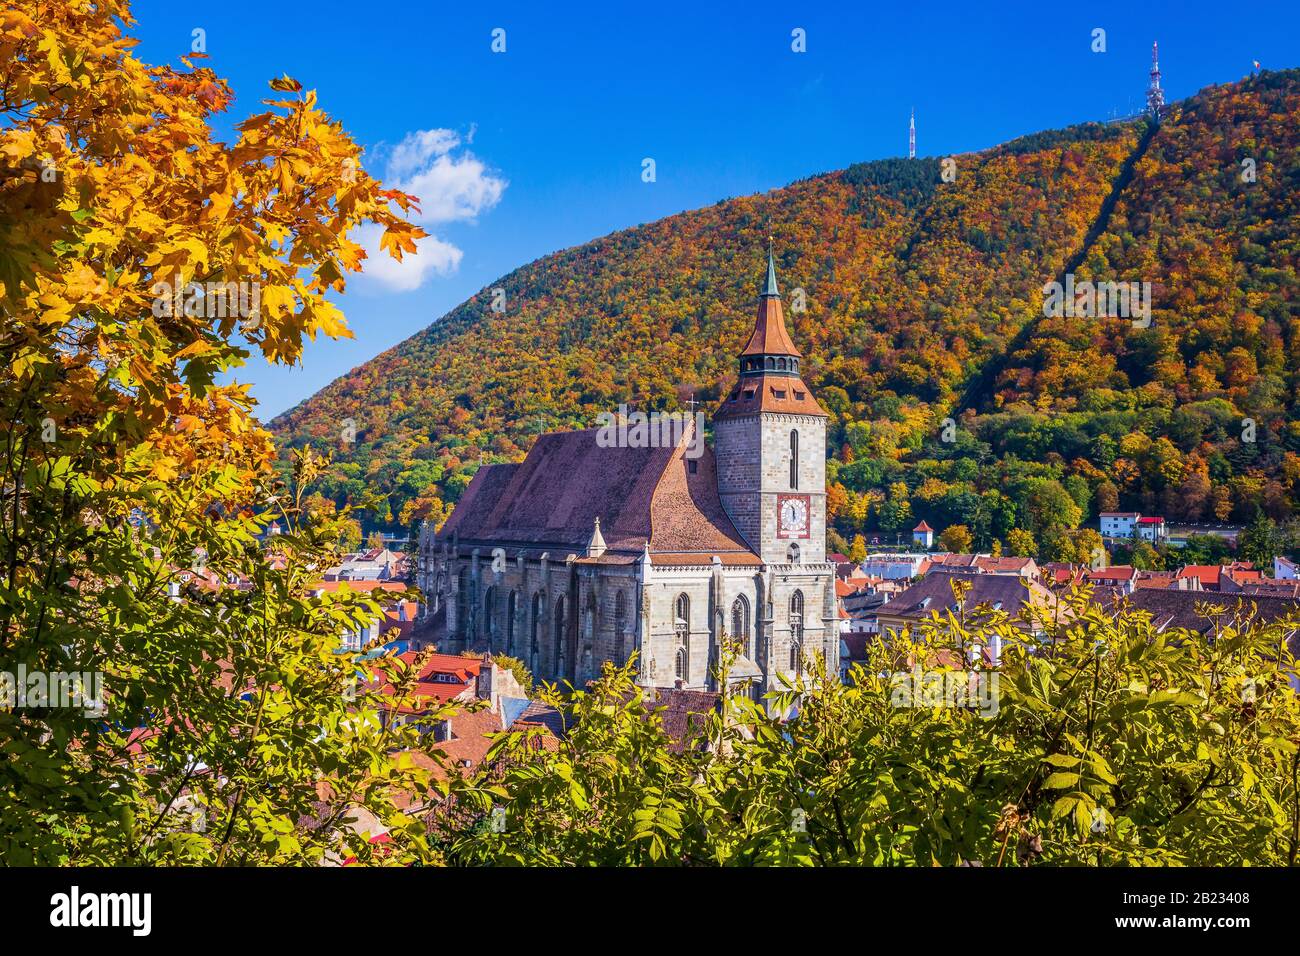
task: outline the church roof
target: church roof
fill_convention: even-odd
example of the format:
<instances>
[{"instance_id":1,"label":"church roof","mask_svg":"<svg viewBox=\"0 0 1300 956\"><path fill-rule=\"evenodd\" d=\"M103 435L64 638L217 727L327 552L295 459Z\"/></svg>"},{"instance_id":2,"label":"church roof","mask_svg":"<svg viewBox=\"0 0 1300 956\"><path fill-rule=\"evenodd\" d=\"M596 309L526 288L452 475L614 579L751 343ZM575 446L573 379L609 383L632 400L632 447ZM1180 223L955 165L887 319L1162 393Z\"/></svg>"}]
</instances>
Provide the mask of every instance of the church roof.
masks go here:
<instances>
[{"instance_id":1,"label":"church roof","mask_svg":"<svg viewBox=\"0 0 1300 956\"><path fill-rule=\"evenodd\" d=\"M801 353L796 348L786 328L781 301L777 294L765 294L760 297L754 331L740 355L782 355L800 357Z\"/></svg>"},{"instance_id":2,"label":"church roof","mask_svg":"<svg viewBox=\"0 0 1300 956\"><path fill-rule=\"evenodd\" d=\"M538 552L550 550L553 559L586 554L597 517L607 550L595 560L605 563L639 561L648 540L652 564L709 564L714 554L725 564L757 565L761 563L726 516L717 492L716 470L711 449L702 444L692 473L686 455L691 433L684 434L676 447L656 448L602 447L597 440L601 428L541 435L522 463L481 466L439 534L442 540L456 534L462 544L489 544Z\"/></svg>"},{"instance_id":3,"label":"church roof","mask_svg":"<svg viewBox=\"0 0 1300 956\"><path fill-rule=\"evenodd\" d=\"M714 419L739 417L765 412L827 417L826 413L800 378L786 374L742 376L714 414Z\"/></svg>"}]
</instances>

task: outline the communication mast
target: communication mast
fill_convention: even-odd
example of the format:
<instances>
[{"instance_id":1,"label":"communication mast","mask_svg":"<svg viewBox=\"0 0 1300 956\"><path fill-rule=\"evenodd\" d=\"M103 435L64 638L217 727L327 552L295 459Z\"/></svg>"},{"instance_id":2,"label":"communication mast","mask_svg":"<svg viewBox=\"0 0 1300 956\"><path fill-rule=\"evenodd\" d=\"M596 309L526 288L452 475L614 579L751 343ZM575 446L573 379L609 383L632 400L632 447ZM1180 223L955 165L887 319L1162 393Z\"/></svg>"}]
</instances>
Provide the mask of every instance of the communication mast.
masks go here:
<instances>
[{"instance_id":1,"label":"communication mast","mask_svg":"<svg viewBox=\"0 0 1300 956\"><path fill-rule=\"evenodd\" d=\"M915 112L913 107L909 127L909 150L908 155L909 159L914 159L916 155L916 142L915 119Z\"/></svg>"},{"instance_id":2,"label":"communication mast","mask_svg":"<svg viewBox=\"0 0 1300 956\"><path fill-rule=\"evenodd\" d=\"M1152 63L1150 73L1150 81L1147 93L1147 111L1155 121L1159 121L1163 112L1165 103L1163 91L1161 87L1161 74L1158 61L1158 43L1153 42L1152 55Z\"/></svg>"}]
</instances>

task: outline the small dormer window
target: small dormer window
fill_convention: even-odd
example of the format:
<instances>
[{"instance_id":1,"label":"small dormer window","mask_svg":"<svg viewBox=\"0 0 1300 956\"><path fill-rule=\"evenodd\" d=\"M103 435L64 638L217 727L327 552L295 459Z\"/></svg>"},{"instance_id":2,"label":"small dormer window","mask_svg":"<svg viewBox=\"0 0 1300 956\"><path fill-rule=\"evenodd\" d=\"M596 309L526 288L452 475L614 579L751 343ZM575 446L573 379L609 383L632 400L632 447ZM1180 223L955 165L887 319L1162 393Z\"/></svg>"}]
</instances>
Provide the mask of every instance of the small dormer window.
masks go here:
<instances>
[{"instance_id":1,"label":"small dormer window","mask_svg":"<svg viewBox=\"0 0 1300 956\"><path fill-rule=\"evenodd\" d=\"M786 399L786 391L773 388L772 391L775 398L780 399Z\"/></svg>"},{"instance_id":2,"label":"small dormer window","mask_svg":"<svg viewBox=\"0 0 1300 956\"><path fill-rule=\"evenodd\" d=\"M806 393L799 390L795 390L794 395L795 399L801 401L806 398Z\"/></svg>"}]
</instances>

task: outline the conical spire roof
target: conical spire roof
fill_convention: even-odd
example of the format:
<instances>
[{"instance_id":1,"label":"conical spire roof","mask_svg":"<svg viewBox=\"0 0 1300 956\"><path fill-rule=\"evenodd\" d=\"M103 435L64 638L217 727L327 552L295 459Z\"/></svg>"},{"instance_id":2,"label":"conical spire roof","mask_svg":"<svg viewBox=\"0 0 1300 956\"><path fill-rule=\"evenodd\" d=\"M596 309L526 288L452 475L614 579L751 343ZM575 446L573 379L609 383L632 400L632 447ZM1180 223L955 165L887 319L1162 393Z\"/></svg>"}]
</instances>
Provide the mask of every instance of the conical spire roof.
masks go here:
<instances>
[{"instance_id":1,"label":"conical spire roof","mask_svg":"<svg viewBox=\"0 0 1300 956\"><path fill-rule=\"evenodd\" d=\"M760 294L761 297L779 297L780 293L778 287L773 256L771 245L769 243L767 270L766 278L762 292Z\"/></svg>"},{"instance_id":2,"label":"conical spire roof","mask_svg":"<svg viewBox=\"0 0 1300 956\"><path fill-rule=\"evenodd\" d=\"M607 546L600 529L600 522L599 517L595 517L593 532L588 545L587 554L590 557L598 557L604 554L607 550Z\"/></svg>"},{"instance_id":3,"label":"conical spire roof","mask_svg":"<svg viewBox=\"0 0 1300 956\"><path fill-rule=\"evenodd\" d=\"M796 348L786 329L772 251L769 247L766 278L759 299L755 328L741 355L770 355L800 357L801 353Z\"/></svg>"}]
</instances>

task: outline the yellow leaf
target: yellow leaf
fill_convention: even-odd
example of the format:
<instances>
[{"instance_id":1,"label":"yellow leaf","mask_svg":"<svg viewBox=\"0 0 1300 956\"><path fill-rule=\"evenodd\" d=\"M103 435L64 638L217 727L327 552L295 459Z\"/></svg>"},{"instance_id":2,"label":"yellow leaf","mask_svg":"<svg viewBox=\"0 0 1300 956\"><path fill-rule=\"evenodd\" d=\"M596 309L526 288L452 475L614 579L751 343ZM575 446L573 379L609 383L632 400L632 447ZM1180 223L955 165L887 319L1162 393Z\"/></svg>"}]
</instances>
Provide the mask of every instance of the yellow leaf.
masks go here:
<instances>
[{"instance_id":1,"label":"yellow leaf","mask_svg":"<svg viewBox=\"0 0 1300 956\"><path fill-rule=\"evenodd\" d=\"M291 314L295 311L297 303L292 289L286 286L278 285L265 286L261 291L261 308L264 314L271 318L277 318L286 313Z\"/></svg>"}]
</instances>

